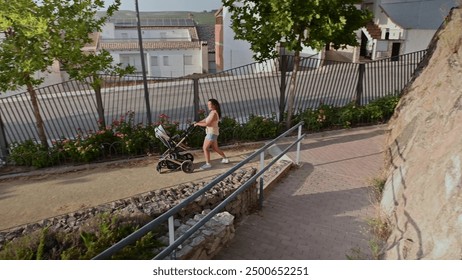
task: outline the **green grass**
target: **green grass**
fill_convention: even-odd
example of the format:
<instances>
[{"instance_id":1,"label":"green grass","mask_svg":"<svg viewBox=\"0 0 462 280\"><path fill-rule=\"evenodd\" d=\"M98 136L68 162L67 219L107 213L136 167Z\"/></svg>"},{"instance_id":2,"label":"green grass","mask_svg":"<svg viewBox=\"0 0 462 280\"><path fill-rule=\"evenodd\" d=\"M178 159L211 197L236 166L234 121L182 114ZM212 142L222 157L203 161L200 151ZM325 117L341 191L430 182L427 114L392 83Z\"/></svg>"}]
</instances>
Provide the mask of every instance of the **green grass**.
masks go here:
<instances>
[{"instance_id":1,"label":"green grass","mask_svg":"<svg viewBox=\"0 0 462 280\"><path fill-rule=\"evenodd\" d=\"M7 243L3 247L0 251L0 260L80 260L91 259L123 238L127 236L151 220L149 216L143 214L135 216L121 216L105 213L89 219L85 223L78 231L67 233L60 231L54 231L46 228L26 234ZM144 236L131 245L126 247L111 257L114 259L139 260L152 259L155 255L154 251L166 245L156 239L165 234L165 230L162 226Z\"/></svg>"},{"instance_id":2,"label":"green grass","mask_svg":"<svg viewBox=\"0 0 462 280\"><path fill-rule=\"evenodd\" d=\"M370 189L372 193L372 197L374 201L375 202L380 203L380 202L382 198L386 180L385 178L374 178L371 183Z\"/></svg>"}]
</instances>

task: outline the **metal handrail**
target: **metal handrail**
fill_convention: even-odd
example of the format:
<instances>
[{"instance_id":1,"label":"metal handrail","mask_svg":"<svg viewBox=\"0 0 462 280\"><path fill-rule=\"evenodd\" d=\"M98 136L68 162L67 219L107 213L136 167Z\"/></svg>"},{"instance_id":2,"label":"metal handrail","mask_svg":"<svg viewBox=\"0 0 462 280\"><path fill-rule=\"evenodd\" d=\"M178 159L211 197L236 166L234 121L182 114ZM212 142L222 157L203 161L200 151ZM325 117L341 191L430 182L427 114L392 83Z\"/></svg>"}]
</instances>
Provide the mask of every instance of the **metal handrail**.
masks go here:
<instances>
[{"instance_id":1,"label":"metal handrail","mask_svg":"<svg viewBox=\"0 0 462 280\"><path fill-rule=\"evenodd\" d=\"M175 250L180 244L194 233L198 229L209 220L220 210L240 193L249 187L259 177L291 148L297 143L297 159L296 163L298 164L299 153L300 149L300 141L304 139L305 134L301 135L301 130L304 122L302 121L263 146L263 147L256 151L233 167L210 182L201 189L194 193L174 207L170 209L161 215L99 254L93 258L95 260L106 259L121 250L125 247L135 242L151 231L165 221L169 220L169 225L170 231L173 226L173 215L177 213L183 208L200 196L202 195L228 176L240 168L258 155L262 153L279 140L292 132L298 128L298 139L287 148L265 167L249 179L246 183L241 186L193 226L177 239L172 242L172 233L170 233L170 237L171 244L158 254L154 259L162 259ZM259 194L262 195L261 189Z\"/></svg>"}]
</instances>

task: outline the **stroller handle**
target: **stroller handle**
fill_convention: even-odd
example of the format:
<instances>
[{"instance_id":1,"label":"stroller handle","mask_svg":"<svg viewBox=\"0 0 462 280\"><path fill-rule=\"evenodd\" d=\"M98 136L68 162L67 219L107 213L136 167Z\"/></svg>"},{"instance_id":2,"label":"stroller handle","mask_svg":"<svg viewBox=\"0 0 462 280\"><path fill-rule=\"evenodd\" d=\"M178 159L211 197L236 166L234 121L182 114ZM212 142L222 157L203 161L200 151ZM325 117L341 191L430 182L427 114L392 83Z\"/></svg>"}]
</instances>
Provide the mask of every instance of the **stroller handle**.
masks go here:
<instances>
[{"instance_id":1,"label":"stroller handle","mask_svg":"<svg viewBox=\"0 0 462 280\"><path fill-rule=\"evenodd\" d=\"M196 122L193 122L186 130L184 134L186 136L190 134L194 130L196 126L193 124Z\"/></svg>"}]
</instances>

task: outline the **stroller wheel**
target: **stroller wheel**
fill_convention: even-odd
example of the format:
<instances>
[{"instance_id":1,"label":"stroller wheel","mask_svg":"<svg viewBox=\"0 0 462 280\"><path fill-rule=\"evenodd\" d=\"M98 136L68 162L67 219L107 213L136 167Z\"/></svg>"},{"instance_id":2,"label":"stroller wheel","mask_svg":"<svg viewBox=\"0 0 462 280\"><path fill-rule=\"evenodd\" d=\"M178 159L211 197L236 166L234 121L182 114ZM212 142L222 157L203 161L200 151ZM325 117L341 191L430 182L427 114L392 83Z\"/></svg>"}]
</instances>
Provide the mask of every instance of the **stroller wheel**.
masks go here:
<instances>
[{"instance_id":1,"label":"stroller wheel","mask_svg":"<svg viewBox=\"0 0 462 280\"><path fill-rule=\"evenodd\" d=\"M181 170L186 173L192 173L193 171L194 170L192 161L188 160L186 160L182 162L181 166Z\"/></svg>"},{"instance_id":2,"label":"stroller wheel","mask_svg":"<svg viewBox=\"0 0 462 280\"><path fill-rule=\"evenodd\" d=\"M191 153L187 153L183 155L184 159L189 160L192 162L194 161L194 157Z\"/></svg>"},{"instance_id":3,"label":"stroller wheel","mask_svg":"<svg viewBox=\"0 0 462 280\"><path fill-rule=\"evenodd\" d=\"M158 163L156 167L157 172L161 173L161 167L162 169L161 163Z\"/></svg>"}]
</instances>

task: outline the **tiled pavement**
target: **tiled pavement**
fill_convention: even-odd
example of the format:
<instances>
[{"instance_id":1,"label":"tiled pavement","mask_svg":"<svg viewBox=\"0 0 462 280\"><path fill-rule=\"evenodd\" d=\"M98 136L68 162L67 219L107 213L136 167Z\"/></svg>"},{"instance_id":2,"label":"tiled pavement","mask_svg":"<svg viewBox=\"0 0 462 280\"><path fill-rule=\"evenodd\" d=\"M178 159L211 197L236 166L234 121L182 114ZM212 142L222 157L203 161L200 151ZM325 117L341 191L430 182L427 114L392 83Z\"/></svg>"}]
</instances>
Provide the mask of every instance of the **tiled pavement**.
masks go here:
<instances>
[{"instance_id":1,"label":"tiled pavement","mask_svg":"<svg viewBox=\"0 0 462 280\"><path fill-rule=\"evenodd\" d=\"M374 216L375 211L370 198L368 187L373 179L379 176L383 163L384 132L385 126L370 127L308 135L301 144L301 166L292 171L283 179L277 185L265 199L263 210L249 216L242 221L236 230L236 235L227 248L222 250L216 259L290 259L326 260L331 259L339 260L346 259L347 255L355 257L352 249L359 249L363 253L369 253L367 230L367 218ZM295 158L293 151L289 156Z\"/></svg>"}]
</instances>

